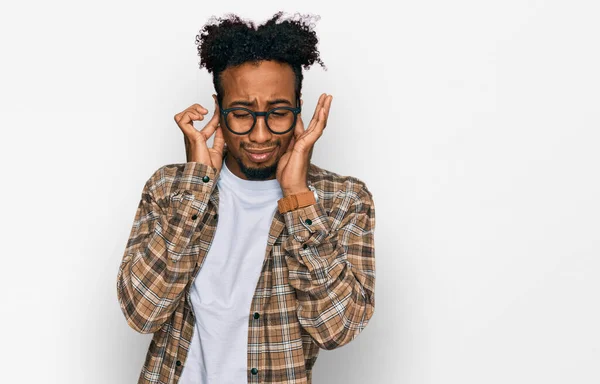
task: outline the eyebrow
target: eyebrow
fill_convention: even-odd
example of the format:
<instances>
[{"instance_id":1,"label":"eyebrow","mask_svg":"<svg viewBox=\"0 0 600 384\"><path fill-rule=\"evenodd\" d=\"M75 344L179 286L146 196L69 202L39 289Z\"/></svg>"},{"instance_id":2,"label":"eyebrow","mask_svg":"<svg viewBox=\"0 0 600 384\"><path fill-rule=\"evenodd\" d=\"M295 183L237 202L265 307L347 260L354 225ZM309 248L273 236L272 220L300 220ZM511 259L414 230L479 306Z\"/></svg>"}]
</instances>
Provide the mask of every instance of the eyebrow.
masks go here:
<instances>
[{"instance_id":1,"label":"eyebrow","mask_svg":"<svg viewBox=\"0 0 600 384\"><path fill-rule=\"evenodd\" d=\"M230 107L235 105L248 106L254 106L256 102L252 102L245 100L235 100L229 104ZM280 104L286 104L291 106L292 104L289 100L281 98L276 99L267 101L268 106L269 105Z\"/></svg>"}]
</instances>

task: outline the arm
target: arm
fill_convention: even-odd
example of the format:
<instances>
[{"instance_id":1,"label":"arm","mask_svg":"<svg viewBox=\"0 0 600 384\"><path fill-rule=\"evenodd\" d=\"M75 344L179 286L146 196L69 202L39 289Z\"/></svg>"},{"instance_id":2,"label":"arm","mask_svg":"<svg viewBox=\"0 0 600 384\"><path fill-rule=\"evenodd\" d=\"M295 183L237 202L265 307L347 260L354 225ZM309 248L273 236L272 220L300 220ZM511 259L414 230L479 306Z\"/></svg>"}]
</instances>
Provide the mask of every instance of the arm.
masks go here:
<instances>
[{"instance_id":1,"label":"arm","mask_svg":"<svg viewBox=\"0 0 600 384\"><path fill-rule=\"evenodd\" d=\"M297 315L302 327L310 334L317 345L321 348L330 350L345 345L355 338L366 326L374 312L375 261L374 256L374 242L375 212L371 194L363 183L353 178L347 181L345 194L337 197L329 216L320 201L310 206L284 213L285 222L290 235L286 241L286 257L289 273L289 283L296 289L298 302Z\"/></svg>"},{"instance_id":2,"label":"arm","mask_svg":"<svg viewBox=\"0 0 600 384\"><path fill-rule=\"evenodd\" d=\"M166 165L157 170L149 179L144 186L124 253L118 272L117 281L117 293L121 309L130 327L141 333L154 333L168 320L179 303L192 272L196 264L196 257L188 246L207 208L210 196L216 184L217 169L198 162Z\"/></svg>"}]
</instances>

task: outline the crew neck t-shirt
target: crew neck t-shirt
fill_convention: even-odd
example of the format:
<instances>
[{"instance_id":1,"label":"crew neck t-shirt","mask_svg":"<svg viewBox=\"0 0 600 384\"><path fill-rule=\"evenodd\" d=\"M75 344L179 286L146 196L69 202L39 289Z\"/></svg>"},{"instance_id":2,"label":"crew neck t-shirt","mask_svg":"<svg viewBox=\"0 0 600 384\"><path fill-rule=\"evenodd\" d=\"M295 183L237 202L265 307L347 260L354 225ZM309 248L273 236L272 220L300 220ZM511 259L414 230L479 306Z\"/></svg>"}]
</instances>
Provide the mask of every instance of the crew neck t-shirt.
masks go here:
<instances>
[{"instance_id":1,"label":"crew neck t-shirt","mask_svg":"<svg viewBox=\"0 0 600 384\"><path fill-rule=\"evenodd\" d=\"M181 384L238 384L247 382L247 372L248 324L252 299L260 276L265 255L270 226L277 208L277 201L283 196L278 180L248 180L242 179L232 173L224 162L217 183L219 194L218 221L214 239L201 268L190 290L190 296L195 317L195 324L189 352L179 382Z\"/></svg>"}]
</instances>

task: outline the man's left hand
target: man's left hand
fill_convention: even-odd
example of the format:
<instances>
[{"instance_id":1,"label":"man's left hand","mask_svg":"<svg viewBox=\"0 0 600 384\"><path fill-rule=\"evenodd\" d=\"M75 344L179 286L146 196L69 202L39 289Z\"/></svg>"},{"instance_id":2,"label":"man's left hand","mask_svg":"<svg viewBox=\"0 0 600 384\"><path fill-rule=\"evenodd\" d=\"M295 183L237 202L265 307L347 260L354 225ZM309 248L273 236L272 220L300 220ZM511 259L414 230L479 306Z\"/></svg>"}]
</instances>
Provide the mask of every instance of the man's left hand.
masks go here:
<instances>
[{"instance_id":1,"label":"man's left hand","mask_svg":"<svg viewBox=\"0 0 600 384\"><path fill-rule=\"evenodd\" d=\"M294 135L289 144L286 153L280 158L276 173L276 177L283 192L284 197L293 194L308 191L307 178L309 165L315 143L321 136L326 126L330 108L333 96L323 93L320 97L309 125L306 131L301 116L301 112L298 116L294 131Z\"/></svg>"}]
</instances>

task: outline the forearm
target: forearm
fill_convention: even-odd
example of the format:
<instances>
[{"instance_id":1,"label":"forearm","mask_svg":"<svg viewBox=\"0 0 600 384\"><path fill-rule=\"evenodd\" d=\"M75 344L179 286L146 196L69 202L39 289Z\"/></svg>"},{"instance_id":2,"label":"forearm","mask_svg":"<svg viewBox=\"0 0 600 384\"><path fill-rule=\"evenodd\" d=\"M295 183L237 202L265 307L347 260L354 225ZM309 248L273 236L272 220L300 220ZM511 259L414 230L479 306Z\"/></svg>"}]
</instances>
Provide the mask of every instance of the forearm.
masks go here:
<instances>
[{"instance_id":1,"label":"forearm","mask_svg":"<svg viewBox=\"0 0 600 384\"><path fill-rule=\"evenodd\" d=\"M289 272L289 283L297 290L298 308L297 313L300 323L320 347L326 349L333 349L346 344L356 337L366 326L374 312L374 295L375 273L373 232L374 224L374 208L368 194L362 194L363 202L350 207L349 211L340 221L327 215L324 208L319 203L284 214L290 235L285 244L287 252L286 259Z\"/></svg>"},{"instance_id":2,"label":"forearm","mask_svg":"<svg viewBox=\"0 0 600 384\"><path fill-rule=\"evenodd\" d=\"M163 167L154 173L145 185L118 273L117 288L120 305L129 325L140 333L152 333L159 329L169 318L180 301L195 265L197 252L193 252L190 242L207 208L211 192L215 185L216 170L203 164L190 162L182 164L170 165ZM206 182L202 181L205 175L210 179Z\"/></svg>"}]
</instances>

